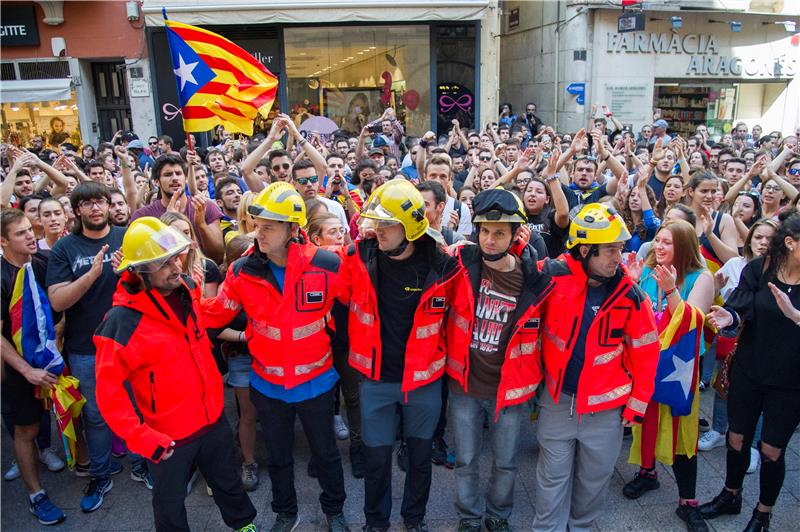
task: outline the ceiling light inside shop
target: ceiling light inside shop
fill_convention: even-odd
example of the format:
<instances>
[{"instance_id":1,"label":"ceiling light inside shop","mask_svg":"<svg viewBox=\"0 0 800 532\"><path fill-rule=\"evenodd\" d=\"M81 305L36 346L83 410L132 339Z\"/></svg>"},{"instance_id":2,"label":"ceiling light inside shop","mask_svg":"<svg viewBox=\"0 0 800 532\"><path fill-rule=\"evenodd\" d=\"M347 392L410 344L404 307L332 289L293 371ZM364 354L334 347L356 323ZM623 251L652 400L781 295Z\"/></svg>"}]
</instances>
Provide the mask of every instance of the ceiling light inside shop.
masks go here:
<instances>
[{"instance_id":1,"label":"ceiling light inside shop","mask_svg":"<svg viewBox=\"0 0 800 532\"><path fill-rule=\"evenodd\" d=\"M374 46L370 46L369 49L372 50L376 49L376 47Z\"/></svg>"},{"instance_id":2,"label":"ceiling light inside shop","mask_svg":"<svg viewBox=\"0 0 800 532\"><path fill-rule=\"evenodd\" d=\"M12 109L10 110L15 111L19 111L19 107L14 106L10 108Z\"/></svg>"}]
</instances>

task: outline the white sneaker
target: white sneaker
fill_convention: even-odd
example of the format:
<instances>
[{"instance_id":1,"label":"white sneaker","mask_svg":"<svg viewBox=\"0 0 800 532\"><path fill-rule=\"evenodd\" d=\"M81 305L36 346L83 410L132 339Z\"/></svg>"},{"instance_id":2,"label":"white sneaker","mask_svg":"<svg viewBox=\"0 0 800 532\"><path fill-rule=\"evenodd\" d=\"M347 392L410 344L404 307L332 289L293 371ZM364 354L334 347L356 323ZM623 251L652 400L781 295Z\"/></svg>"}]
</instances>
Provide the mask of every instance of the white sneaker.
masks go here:
<instances>
[{"instance_id":1,"label":"white sneaker","mask_svg":"<svg viewBox=\"0 0 800 532\"><path fill-rule=\"evenodd\" d=\"M750 451L751 455L750 458L750 463L747 469L746 473L751 474L755 472L758 468L760 464L760 455L759 451L755 448L751 447Z\"/></svg>"},{"instance_id":2,"label":"white sneaker","mask_svg":"<svg viewBox=\"0 0 800 532\"><path fill-rule=\"evenodd\" d=\"M714 430L710 430L701 436L698 442L698 449L701 451L709 451L717 447L724 446L725 444L725 436Z\"/></svg>"},{"instance_id":3,"label":"white sneaker","mask_svg":"<svg viewBox=\"0 0 800 532\"><path fill-rule=\"evenodd\" d=\"M5 473L3 478L7 481L11 481L15 480L21 476L20 470L16 460L13 460L11 465L9 469Z\"/></svg>"},{"instance_id":4,"label":"white sneaker","mask_svg":"<svg viewBox=\"0 0 800 532\"><path fill-rule=\"evenodd\" d=\"M55 472L63 470L65 466L65 462L60 458L52 448L48 448L39 452L39 458L42 463L47 466L48 470L52 472Z\"/></svg>"},{"instance_id":5,"label":"white sneaker","mask_svg":"<svg viewBox=\"0 0 800 532\"><path fill-rule=\"evenodd\" d=\"M334 415L334 430L336 437L340 440L345 440L349 438L349 430L341 415Z\"/></svg>"}]
</instances>

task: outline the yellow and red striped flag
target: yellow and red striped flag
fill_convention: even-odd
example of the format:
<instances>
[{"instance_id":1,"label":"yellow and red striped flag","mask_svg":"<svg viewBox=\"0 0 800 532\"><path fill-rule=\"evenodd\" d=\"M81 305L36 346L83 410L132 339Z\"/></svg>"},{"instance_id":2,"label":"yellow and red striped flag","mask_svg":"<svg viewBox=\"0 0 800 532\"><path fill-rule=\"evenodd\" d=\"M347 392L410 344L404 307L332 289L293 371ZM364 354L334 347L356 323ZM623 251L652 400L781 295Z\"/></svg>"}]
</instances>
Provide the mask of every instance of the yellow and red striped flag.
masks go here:
<instances>
[{"instance_id":1,"label":"yellow and red striped flag","mask_svg":"<svg viewBox=\"0 0 800 532\"><path fill-rule=\"evenodd\" d=\"M224 37L201 28L165 19L171 56L175 74L185 132L200 132L210 130L221 124L227 131L252 135L254 118L259 114L266 117L275 99L278 81L275 75L243 49Z\"/></svg>"}]
</instances>

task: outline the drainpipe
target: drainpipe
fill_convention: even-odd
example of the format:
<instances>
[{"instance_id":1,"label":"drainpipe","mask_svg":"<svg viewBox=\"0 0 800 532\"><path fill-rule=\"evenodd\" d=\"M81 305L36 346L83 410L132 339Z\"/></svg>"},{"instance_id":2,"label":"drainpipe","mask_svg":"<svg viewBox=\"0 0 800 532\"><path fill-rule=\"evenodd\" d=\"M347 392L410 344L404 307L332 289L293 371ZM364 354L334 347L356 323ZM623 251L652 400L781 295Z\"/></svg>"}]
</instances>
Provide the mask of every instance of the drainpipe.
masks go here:
<instances>
[{"instance_id":1,"label":"drainpipe","mask_svg":"<svg viewBox=\"0 0 800 532\"><path fill-rule=\"evenodd\" d=\"M558 106L559 84L559 51L560 45L559 41L560 33L560 11L561 1L557 0L557 12L555 32L555 51L554 55L555 59L554 74L554 116L553 125L555 130L559 132L558 121Z\"/></svg>"}]
</instances>

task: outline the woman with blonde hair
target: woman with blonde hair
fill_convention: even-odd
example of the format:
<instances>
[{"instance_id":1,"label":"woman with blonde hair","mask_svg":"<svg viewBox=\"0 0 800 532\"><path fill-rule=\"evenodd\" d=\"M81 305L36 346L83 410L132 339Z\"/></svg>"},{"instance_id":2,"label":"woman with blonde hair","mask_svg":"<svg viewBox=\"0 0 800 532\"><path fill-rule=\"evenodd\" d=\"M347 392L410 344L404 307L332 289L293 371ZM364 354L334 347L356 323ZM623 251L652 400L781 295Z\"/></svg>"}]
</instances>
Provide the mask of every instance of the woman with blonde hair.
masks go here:
<instances>
[{"instance_id":1,"label":"woman with blonde hair","mask_svg":"<svg viewBox=\"0 0 800 532\"><path fill-rule=\"evenodd\" d=\"M252 205L256 195L251 191L246 191L242 196L236 211L236 213L238 232L229 232L225 244L227 245L234 236L239 235L248 235L254 231L255 229L252 218L248 212L248 208Z\"/></svg>"},{"instance_id":2,"label":"woman with blonde hair","mask_svg":"<svg viewBox=\"0 0 800 532\"><path fill-rule=\"evenodd\" d=\"M682 219L664 223L656 233L652 246L639 276L639 286L649 297L655 313L661 342L669 347L662 349L657 371L654 394L647 407L642 425L633 429L634 439L628 460L641 466L633 480L624 486L623 494L633 500L659 487L655 467L655 461L672 466L679 492L679 505L676 512L690 531L706 531L708 528L699 512L695 493L697 472L697 449L699 426L699 390L700 358L705 350L702 334L703 315L710 309L715 293L714 280L704 263L695 229ZM634 266L631 275L637 277Z\"/></svg>"}]
</instances>

